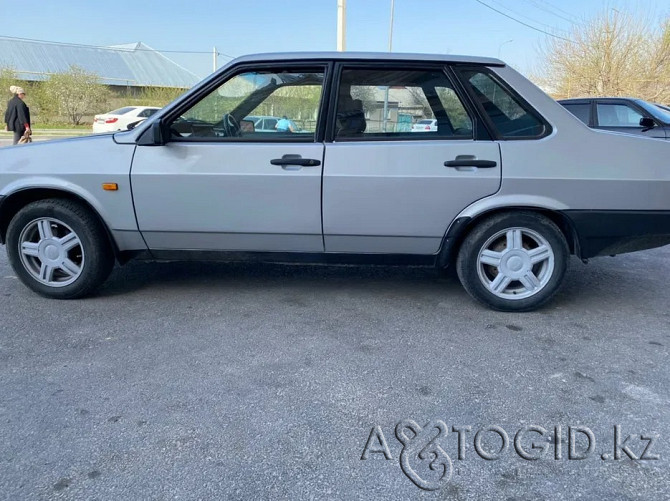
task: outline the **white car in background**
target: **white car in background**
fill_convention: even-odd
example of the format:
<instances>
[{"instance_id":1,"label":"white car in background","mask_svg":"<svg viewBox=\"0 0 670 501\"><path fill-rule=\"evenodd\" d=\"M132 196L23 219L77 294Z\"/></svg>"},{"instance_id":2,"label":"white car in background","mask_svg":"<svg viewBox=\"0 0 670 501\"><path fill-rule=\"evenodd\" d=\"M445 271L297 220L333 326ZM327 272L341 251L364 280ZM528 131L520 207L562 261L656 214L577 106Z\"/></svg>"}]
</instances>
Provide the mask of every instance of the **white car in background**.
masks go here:
<instances>
[{"instance_id":1,"label":"white car in background","mask_svg":"<svg viewBox=\"0 0 670 501\"><path fill-rule=\"evenodd\" d=\"M276 132L276 125L280 118L271 116L248 116L243 119L245 120L254 122L254 132Z\"/></svg>"},{"instance_id":2,"label":"white car in background","mask_svg":"<svg viewBox=\"0 0 670 501\"><path fill-rule=\"evenodd\" d=\"M114 110L104 114L95 115L93 123L93 133L113 132L127 130L129 124L142 121L151 116L160 109L159 107L137 106L129 106Z\"/></svg>"},{"instance_id":3,"label":"white car in background","mask_svg":"<svg viewBox=\"0 0 670 501\"><path fill-rule=\"evenodd\" d=\"M411 132L421 132L436 131L438 130L437 121L436 119L422 119L412 125Z\"/></svg>"}]
</instances>

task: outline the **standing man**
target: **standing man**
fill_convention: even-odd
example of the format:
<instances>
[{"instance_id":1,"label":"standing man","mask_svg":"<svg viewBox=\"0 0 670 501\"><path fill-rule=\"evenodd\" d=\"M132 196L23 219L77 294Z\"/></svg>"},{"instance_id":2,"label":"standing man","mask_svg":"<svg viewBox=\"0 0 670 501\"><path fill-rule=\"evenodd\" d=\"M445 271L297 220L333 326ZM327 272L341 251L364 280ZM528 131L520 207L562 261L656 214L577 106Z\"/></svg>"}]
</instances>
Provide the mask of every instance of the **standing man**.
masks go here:
<instances>
[{"instance_id":1,"label":"standing man","mask_svg":"<svg viewBox=\"0 0 670 501\"><path fill-rule=\"evenodd\" d=\"M10 86L10 91L15 96L8 102L8 106L4 116L5 123L7 124L7 130L14 132L13 139L13 144L16 145L26 131L29 135L31 133L30 124L30 116L29 107L24 103L25 93L23 88L16 86Z\"/></svg>"}]
</instances>

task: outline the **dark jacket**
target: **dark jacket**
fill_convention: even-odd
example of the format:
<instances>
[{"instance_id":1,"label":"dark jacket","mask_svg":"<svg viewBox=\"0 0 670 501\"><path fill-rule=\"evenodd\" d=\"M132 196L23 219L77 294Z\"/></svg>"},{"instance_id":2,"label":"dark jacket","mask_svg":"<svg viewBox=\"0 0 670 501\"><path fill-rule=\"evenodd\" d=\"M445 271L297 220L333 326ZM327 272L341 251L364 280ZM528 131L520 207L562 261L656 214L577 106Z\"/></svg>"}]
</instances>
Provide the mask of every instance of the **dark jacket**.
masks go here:
<instances>
[{"instance_id":1,"label":"dark jacket","mask_svg":"<svg viewBox=\"0 0 670 501\"><path fill-rule=\"evenodd\" d=\"M9 131L21 131L25 130L26 126L30 127L30 115L29 108L19 96L14 96L8 103L7 109L5 113L4 119Z\"/></svg>"}]
</instances>

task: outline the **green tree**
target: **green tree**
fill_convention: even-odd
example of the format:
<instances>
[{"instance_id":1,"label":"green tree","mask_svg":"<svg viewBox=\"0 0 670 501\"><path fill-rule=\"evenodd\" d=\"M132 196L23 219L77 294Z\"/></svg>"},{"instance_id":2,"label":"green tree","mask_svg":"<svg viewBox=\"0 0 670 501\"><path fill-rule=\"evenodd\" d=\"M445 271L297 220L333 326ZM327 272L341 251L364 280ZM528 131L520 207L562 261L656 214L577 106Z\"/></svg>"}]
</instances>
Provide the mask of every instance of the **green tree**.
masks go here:
<instances>
[{"instance_id":1,"label":"green tree","mask_svg":"<svg viewBox=\"0 0 670 501\"><path fill-rule=\"evenodd\" d=\"M43 85L43 91L41 107L43 111L52 115L55 114L66 119L70 124L79 125L85 115L94 114L102 104L106 103L110 96L109 90L99 83L98 75L86 71L76 66L71 66L69 71L52 75Z\"/></svg>"},{"instance_id":2,"label":"green tree","mask_svg":"<svg viewBox=\"0 0 670 501\"><path fill-rule=\"evenodd\" d=\"M147 87L142 89L141 93L136 100L136 104L142 106L150 106L163 107L184 93L188 89L182 88L156 87Z\"/></svg>"},{"instance_id":3,"label":"green tree","mask_svg":"<svg viewBox=\"0 0 670 501\"><path fill-rule=\"evenodd\" d=\"M5 104L8 100L12 98L12 94L9 90L10 85L17 85L17 79L15 71L11 68L0 68L0 95L2 99L0 105L4 108Z\"/></svg>"}]
</instances>

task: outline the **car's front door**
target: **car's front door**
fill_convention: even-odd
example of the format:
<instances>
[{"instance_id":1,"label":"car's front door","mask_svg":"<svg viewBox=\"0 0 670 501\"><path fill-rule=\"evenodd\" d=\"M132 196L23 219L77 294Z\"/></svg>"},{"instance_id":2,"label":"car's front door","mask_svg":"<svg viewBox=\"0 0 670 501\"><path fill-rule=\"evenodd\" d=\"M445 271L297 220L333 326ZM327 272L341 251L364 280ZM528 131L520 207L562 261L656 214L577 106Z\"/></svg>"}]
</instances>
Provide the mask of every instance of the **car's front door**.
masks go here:
<instances>
[{"instance_id":1,"label":"car's front door","mask_svg":"<svg viewBox=\"0 0 670 501\"><path fill-rule=\"evenodd\" d=\"M165 130L170 130L167 144L159 146L138 146L133 161L131 175L133 194L139 228L151 249L223 250L228 251L323 251L321 217L321 174L324 144L315 140L326 66L290 67L241 70L185 108L175 110L165 118ZM253 122L242 119L250 115L285 115L302 126L301 134L256 131Z\"/></svg>"},{"instance_id":2,"label":"car's front door","mask_svg":"<svg viewBox=\"0 0 670 501\"><path fill-rule=\"evenodd\" d=\"M474 201L494 193L499 189L501 178L501 161L498 143L491 140L476 141L473 115L464 104L444 68L438 65L421 67L403 65L363 66L351 64L342 66L338 82L332 143L327 143L323 181L323 219L325 248L327 252L421 254L432 254L438 251L446 229L459 212ZM434 118L438 124L433 130L413 130L413 123Z\"/></svg>"}]
</instances>

